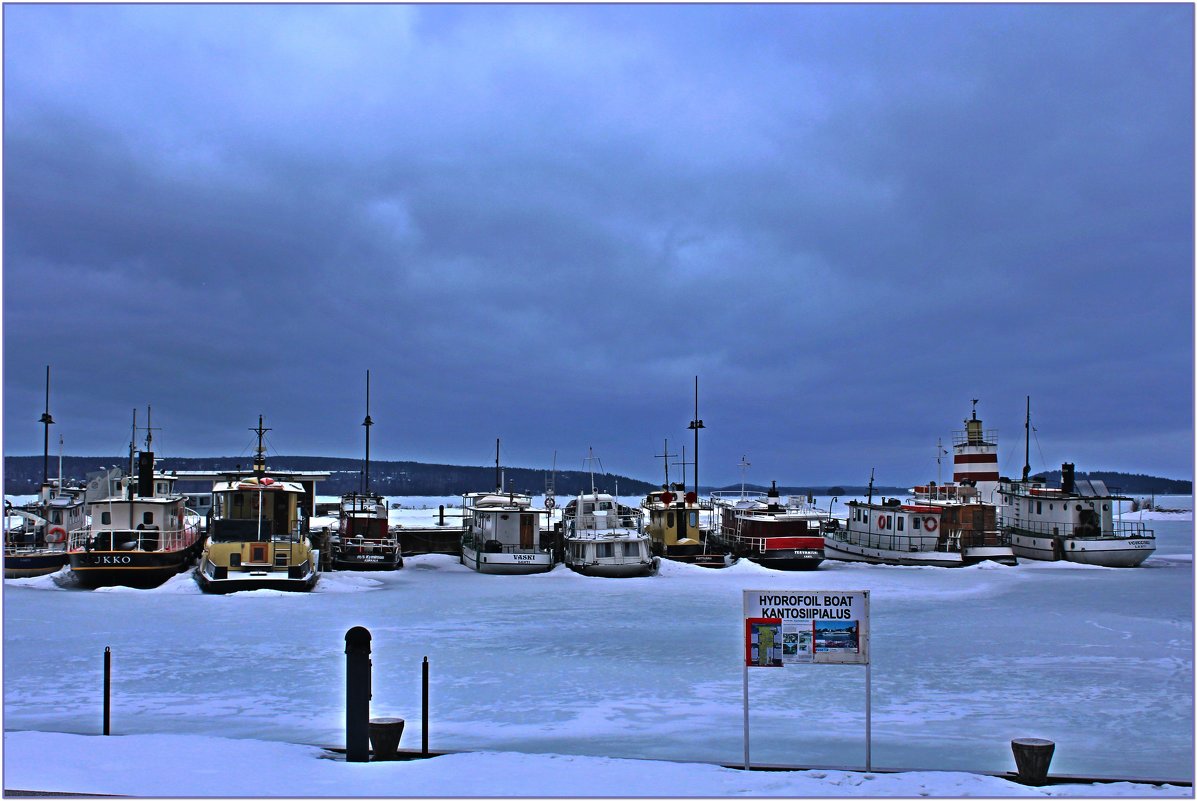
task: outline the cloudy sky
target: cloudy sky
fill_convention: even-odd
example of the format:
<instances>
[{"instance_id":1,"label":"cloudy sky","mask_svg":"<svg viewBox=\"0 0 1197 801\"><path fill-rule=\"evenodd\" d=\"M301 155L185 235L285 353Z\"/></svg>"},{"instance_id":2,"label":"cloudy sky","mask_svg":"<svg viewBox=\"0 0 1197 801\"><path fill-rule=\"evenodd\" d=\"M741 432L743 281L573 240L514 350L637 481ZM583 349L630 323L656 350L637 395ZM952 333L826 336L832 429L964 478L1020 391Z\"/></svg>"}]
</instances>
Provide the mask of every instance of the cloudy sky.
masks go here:
<instances>
[{"instance_id":1,"label":"cloudy sky","mask_svg":"<svg viewBox=\"0 0 1197 801\"><path fill-rule=\"evenodd\" d=\"M663 447L693 457L694 378L699 382L700 480L737 483L744 455L753 481L805 482L906 483L936 478L935 443L960 428L974 397L987 427L998 430L1004 474L1021 471L1025 396L1033 403L1032 468L1120 469L1189 479L1193 460L1193 5L353 5L5 5L4 20L3 450L8 454L41 454L45 365L52 365L51 410L68 455L125 452L133 409L152 404L156 449L163 457L244 454L263 413L275 453L361 456L366 370L371 370L372 457L487 465L500 436L507 464L578 469L591 445L609 470L657 480Z\"/></svg>"}]
</instances>

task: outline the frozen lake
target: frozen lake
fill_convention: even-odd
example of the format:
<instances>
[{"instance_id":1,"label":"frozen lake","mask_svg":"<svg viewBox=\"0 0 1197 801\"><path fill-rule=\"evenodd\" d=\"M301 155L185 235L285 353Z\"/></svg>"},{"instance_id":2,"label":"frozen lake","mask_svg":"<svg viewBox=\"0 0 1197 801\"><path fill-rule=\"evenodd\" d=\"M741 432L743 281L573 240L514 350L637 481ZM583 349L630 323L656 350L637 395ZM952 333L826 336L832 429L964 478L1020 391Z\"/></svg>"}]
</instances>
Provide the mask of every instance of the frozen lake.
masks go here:
<instances>
[{"instance_id":1,"label":"frozen lake","mask_svg":"<svg viewBox=\"0 0 1197 801\"><path fill-rule=\"evenodd\" d=\"M94 733L100 731L103 650L113 651L113 732L198 734L329 745L343 745L344 633L358 624L373 632L373 715L406 717L405 747L420 747L420 661L428 655L431 667L431 746L436 749L491 750L730 762L742 760L742 589L869 589L871 594L873 767L943 770L1010 770L1010 738L1043 737L1057 741L1052 773L1185 779L1193 777L1193 524L1191 520L1153 520L1159 550L1138 570L1033 562L954 569L886 567L830 562L810 573L773 572L744 561L721 572L666 562L656 577L615 580L582 577L560 567L545 575L508 577L476 575L444 555L411 558L395 573L327 573L311 595L259 592L207 597L186 574L155 590L76 590L65 575L4 582L4 729ZM859 767L864 765L865 668L821 665L750 671L752 761Z\"/></svg>"}]
</instances>

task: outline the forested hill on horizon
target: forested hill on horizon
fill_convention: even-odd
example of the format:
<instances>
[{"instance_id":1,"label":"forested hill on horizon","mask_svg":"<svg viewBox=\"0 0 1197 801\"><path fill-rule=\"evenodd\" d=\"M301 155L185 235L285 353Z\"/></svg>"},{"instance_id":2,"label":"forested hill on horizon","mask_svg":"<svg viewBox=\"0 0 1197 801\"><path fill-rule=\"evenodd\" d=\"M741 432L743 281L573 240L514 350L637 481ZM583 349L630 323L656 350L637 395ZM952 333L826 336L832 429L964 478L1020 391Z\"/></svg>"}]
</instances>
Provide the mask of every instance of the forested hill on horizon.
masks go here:
<instances>
[{"instance_id":1,"label":"forested hill on horizon","mask_svg":"<svg viewBox=\"0 0 1197 801\"><path fill-rule=\"evenodd\" d=\"M495 486L494 466L461 466L402 461L372 461L370 467L370 490L385 495L414 495L443 496L490 489ZM271 469L330 472L329 479L318 484L319 494L336 495L360 489L363 460L356 458L307 456L272 456L266 462ZM1110 471L1077 472L1077 477L1103 480L1110 489L1126 494L1192 494L1192 481ZM42 479L43 456L4 456L4 493L14 495L35 493ZM212 471L249 469L251 457L178 457L161 460L163 469L181 471ZM128 456L62 456L63 473L68 480L84 480L89 472L112 466L128 467ZM548 469L503 467L507 488L533 494L543 493L551 473ZM595 473L595 484L600 490L628 495L645 494L661 485L621 475ZM777 487L782 494L811 492L820 495L857 495L866 492L863 486L830 485L826 483L790 484ZM590 488L590 473L573 470L556 472L556 494L570 496ZM910 487L874 486L875 495L902 495ZM740 483L718 487L703 484L703 494L713 489L739 491ZM1059 470L1036 474L1058 483ZM58 475L58 457L51 456L49 474ZM767 487L755 483L744 485L747 490L763 491Z\"/></svg>"}]
</instances>

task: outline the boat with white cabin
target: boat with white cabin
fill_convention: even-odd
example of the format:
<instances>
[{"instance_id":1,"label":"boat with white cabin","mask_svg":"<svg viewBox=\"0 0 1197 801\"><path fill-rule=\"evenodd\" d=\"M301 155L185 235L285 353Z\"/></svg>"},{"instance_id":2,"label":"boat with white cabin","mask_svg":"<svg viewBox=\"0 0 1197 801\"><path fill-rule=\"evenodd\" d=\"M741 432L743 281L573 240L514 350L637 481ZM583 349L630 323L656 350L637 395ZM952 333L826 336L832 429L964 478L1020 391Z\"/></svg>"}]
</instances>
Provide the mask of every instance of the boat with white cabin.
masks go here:
<instances>
[{"instance_id":1,"label":"boat with white cabin","mask_svg":"<svg viewBox=\"0 0 1197 801\"><path fill-rule=\"evenodd\" d=\"M620 505L615 496L595 489L592 468L591 473L591 491L580 495L565 506L562 515L562 527L564 562L570 568L585 575L617 578L653 575L657 572L659 558L651 555L649 537L644 531L642 510ZM595 458L592 453L588 460L592 462Z\"/></svg>"},{"instance_id":2,"label":"boat with white cabin","mask_svg":"<svg viewBox=\"0 0 1197 801\"><path fill-rule=\"evenodd\" d=\"M1156 549L1156 535L1141 522L1121 519L1121 503L1133 500L1109 488L1101 480L1077 477L1074 463L1062 463L1060 482L1054 483L1041 476L1031 477L1029 464L1030 402L1028 397L1026 422L1027 438L1023 472L1020 481L1000 477L997 488L1002 529L1009 535L1012 548L1018 557L1046 561L1065 561L1109 567L1133 567L1141 565Z\"/></svg>"},{"instance_id":3,"label":"boat with white cabin","mask_svg":"<svg viewBox=\"0 0 1197 801\"><path fill-rule=\"evenodd\" d=\"M461 542L461 563L480 573L507 575L518 575L546 572L552 569L555 563L551 547L542 546L540 521L542 515L548 515L550 510L533 508L530 495L509 491L505 492L500 487L492 492L476 492L463 495L463 509L464 529Z\"/></svg>"}]
</instances>

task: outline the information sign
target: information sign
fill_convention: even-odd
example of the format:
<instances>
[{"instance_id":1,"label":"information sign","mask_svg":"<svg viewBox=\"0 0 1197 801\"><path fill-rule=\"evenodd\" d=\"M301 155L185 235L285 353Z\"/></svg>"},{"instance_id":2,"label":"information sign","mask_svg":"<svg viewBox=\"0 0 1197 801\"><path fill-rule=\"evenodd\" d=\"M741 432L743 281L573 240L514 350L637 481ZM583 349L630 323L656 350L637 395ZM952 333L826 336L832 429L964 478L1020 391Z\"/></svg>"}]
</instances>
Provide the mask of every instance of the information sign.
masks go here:
<instances>
[{"instance_id":1,"label":"information sign","mask_svg":"<svg viewBox=\"0 0 1197 801\"><path fill-rule=\"evenodd\" d=\"M869 664L868 591L820 590L785 591L771 590L743 590L743 602L745 629L745 666L750 667L781 667L798 664Z\"/></svg>"}]
</instances>

